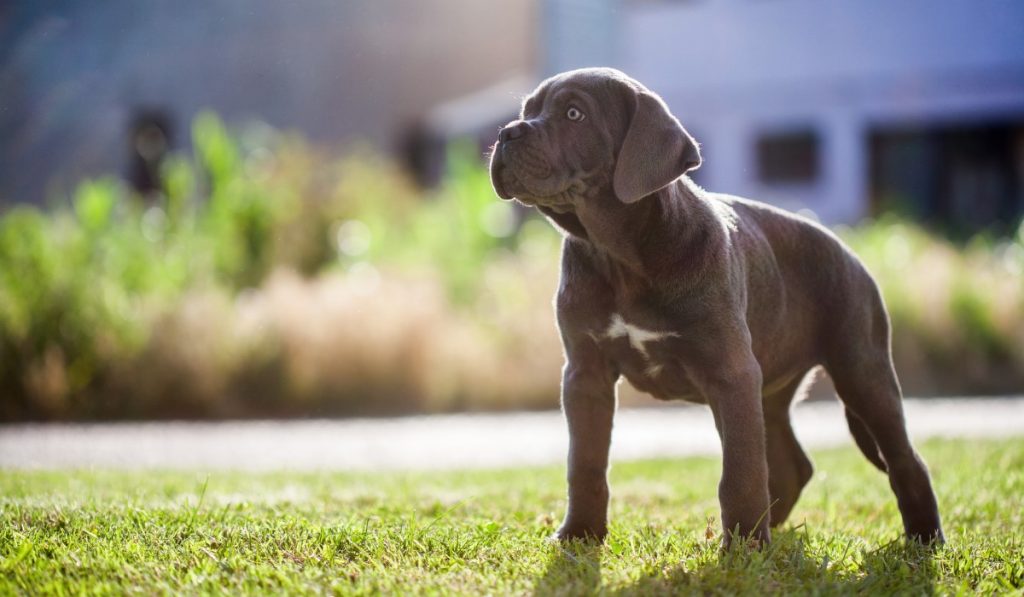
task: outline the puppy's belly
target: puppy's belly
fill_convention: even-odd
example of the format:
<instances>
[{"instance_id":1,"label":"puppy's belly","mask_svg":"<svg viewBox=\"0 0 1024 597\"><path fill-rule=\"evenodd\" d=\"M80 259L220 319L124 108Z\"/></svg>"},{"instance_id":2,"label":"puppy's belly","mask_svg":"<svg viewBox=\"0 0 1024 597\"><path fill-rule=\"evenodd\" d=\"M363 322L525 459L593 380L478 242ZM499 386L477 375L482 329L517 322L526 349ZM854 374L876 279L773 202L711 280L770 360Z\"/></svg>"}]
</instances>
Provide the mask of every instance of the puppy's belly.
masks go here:
<instances>
[{"instance_id":1,"label":"puppy's belly","mask_svg":"<svg viewBox=\"0 0 1024 597\"><path fill-rule=\"evenodd\" d=\"M667 364L649 363L642 367L637 367L631 363L625 363L620 362L619 367L623 375L636 389L649 394L653 397L660 400L681 400L689 402L702 404L706 402L704 398L687 378L680 374L682 368Z\"/></svg>"},{"instance_id":2,"label":"puppy's belly","mask_svg":"<svg viewBox=\"0 0 1024 597\"><path fill-rule=\"evenodd\" d=\"M654 350L642 353L630 345L619 342L612 342L607 344L605 352L623 375L635 388L660 400L685 400L689 402L706 403L704 399L683 372L678 360L671 352L664 350Z\"/></svg>"}]
</instances>

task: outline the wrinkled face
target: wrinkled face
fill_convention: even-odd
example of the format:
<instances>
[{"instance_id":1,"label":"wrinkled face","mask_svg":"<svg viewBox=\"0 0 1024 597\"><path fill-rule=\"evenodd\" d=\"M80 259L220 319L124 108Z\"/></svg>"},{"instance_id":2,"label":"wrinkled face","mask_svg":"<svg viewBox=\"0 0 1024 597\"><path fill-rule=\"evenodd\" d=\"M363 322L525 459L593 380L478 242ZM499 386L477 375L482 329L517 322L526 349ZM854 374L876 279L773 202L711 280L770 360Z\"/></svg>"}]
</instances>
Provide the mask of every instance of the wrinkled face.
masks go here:
<instances>
[{"instance_id":1,"label":"wrinkled face","mask_svg":"<svg viewBox=\"0 0 1024 597\"><path fill-rule=\"evenodd\" d=\"M553 77L544 82L524 100L520 117L503 128L492 153L491 168L492 183L499 196L505 199L518 198L522 203L566 211L598 191L610 189L618 138L622 138L628 107L623 100L623 82L601 70L591 69L586 71L576 71Z\"/></svg>"},{"instance_id":2,"label":"wrinkled face","mask_svg":"<svg viewBox=\"0 0 1024 597\"><path fill-rule=\"evenodd\" d=\"M504 199L516 198L527 205L535 205L563 213L576 210L583 204L593 208L595 197L633 203L662 189L684 173L699 166L701 161L698 146L658 96L621 72L605 68L590 68L562 73L543 82L524 102L520 117L502 129L492 154L491 179L497 194Z\"/></svg>"}]
</instances>

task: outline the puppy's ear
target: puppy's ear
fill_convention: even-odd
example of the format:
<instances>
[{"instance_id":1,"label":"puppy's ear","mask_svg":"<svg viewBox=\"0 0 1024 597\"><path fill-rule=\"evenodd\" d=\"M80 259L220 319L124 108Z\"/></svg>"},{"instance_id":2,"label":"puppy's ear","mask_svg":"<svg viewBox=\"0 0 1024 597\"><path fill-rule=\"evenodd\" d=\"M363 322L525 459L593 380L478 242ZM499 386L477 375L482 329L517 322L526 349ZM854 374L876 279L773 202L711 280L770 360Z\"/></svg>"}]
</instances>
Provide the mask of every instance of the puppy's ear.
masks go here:
<instances>
[{"instance_id":1,"label":"puppy's ear","mask_svg":"<svg viewBox=\"0 0 1024 597\"><path fill-rule=\"evenodd\" d=\"M634 111L617 158L613 179L613 186L616 196L625 203L632 203L666 186L684 173L700 166L701 160L698 145L671 113L660 97L646 90L639 90L634 93Z\"/></svg>"}]
</instances>

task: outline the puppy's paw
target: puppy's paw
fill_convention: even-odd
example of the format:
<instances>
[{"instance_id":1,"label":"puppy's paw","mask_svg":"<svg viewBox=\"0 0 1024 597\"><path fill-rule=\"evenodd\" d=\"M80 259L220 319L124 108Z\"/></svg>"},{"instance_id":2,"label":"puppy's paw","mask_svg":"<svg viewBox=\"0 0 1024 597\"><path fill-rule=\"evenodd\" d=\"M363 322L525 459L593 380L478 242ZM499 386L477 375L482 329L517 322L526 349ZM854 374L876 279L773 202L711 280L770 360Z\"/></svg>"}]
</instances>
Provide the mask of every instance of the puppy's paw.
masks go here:
<instances>
[{"instance_id":1,"label":"puppy's paw","mask_svg":"<svg viewBox=\"0 0 1024 597\"><path fill-rule=\"evenodd\" d=\"M771 542L771 536L770 531L766 528L759 528L752 532L747 534L741 534L734 532L726 532L723 534L721 546L722 551L729 551L735 548L741 548L748 551L752 551L759 550L768 546Z\"/></svg>"},{"instance_id":2,"label":"puppy's paw","mask_svg":"<svg viewBox=\"0 0 1024 597\"><path fill-rule=\"evenodd\" d=\"M604 525L581 525L568 523L564 523L551 538L561 543L573 541L581 541L591 543L601 543L607 535L607 527Z\"/></svg>"},{"instance_id":3,"label":"puppy's paw","mask_svg":"<svg viewBox=\"0 0 1024 597\"><path fill-rule=\"evenodd\" d=\"M907 536L908 540L916 543L931 549L937 549L944 545L946 541L943 531L939 526L935 528L929 528L922 530L907 530Z\"/></svg>"}]
</instances>

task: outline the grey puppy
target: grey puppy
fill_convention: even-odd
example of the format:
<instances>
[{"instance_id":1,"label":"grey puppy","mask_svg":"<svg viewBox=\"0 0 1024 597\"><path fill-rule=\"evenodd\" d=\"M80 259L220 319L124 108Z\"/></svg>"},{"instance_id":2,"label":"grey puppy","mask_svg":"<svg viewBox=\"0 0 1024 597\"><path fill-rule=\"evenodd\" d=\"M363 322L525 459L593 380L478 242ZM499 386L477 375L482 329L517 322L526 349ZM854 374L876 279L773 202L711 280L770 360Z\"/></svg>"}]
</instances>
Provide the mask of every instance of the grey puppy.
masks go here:
<instances>
[{"instance_id":1,"label":"grey puppy","mask_svg":"<svg viewBox=\"0 0 1024 597\"><path fill-rule=\"evenodd\" d=\"M862 263L828 230L808 220L761 203L704 191L684 175L702 163L698 146L657 95L619 71L601 68L570 71L546 80L523 102L521 116L501 130L490 163L492 184L500 197L535 206L564 232L560 281L556 299L557 319L566 358L562 382L562 403L570 434L567 513L556 537L601 539L607 534L607 470L617 382L622 375L638 388L660 399L679 399L709 404L723 445L723 465L719 490L725 547L737 536L768 543L771 527L784 522L812 474L812 465L790 427L790 405L805 374L821 364L829 373L842 400L851 433L865 456L889 476L908 537L924 542L944 541L936 500L925 465L912 446L906 430L898 381L891 360L889 319L878 289Z\"/></svg>"}]
</instances>

